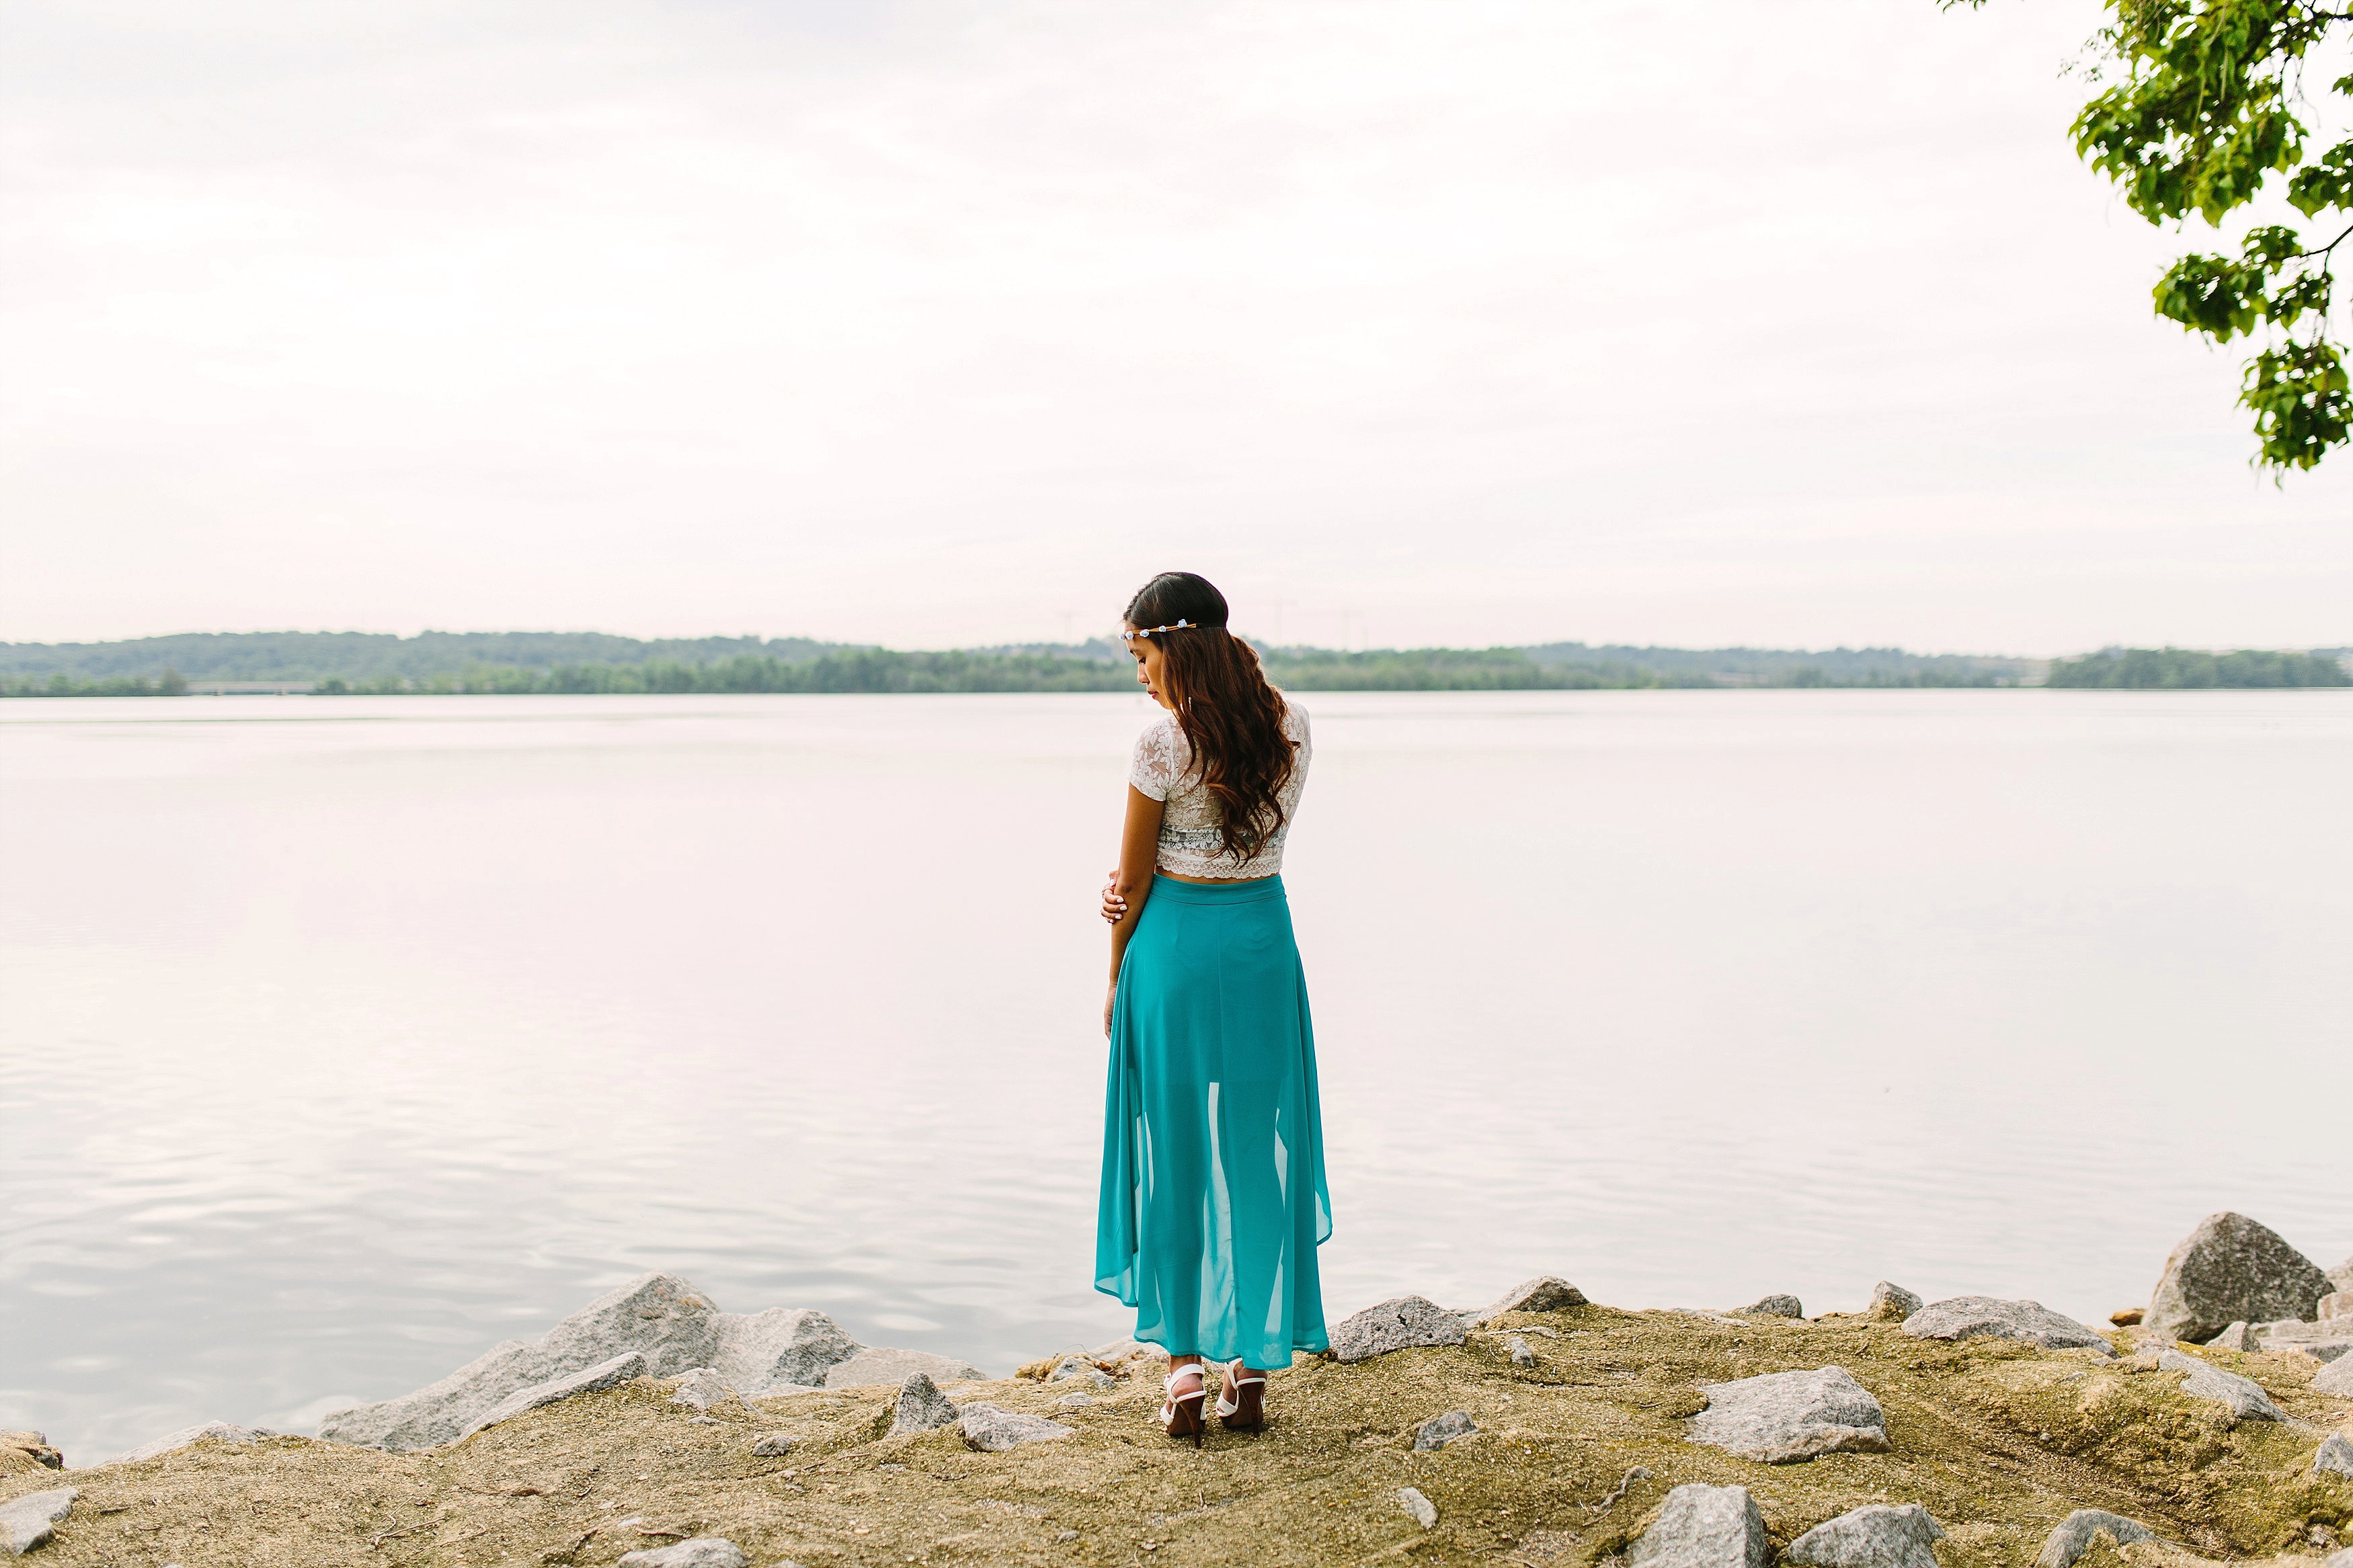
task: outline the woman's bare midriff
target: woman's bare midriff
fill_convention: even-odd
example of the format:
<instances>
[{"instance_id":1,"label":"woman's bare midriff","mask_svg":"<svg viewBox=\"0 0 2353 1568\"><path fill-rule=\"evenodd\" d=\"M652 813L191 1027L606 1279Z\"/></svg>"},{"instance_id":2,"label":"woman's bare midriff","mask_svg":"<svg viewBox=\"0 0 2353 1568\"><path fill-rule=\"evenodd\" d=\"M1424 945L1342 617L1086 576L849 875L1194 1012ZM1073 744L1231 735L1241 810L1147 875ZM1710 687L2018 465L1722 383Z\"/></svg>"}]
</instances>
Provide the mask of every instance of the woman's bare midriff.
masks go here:
<instances>
[{"instance_id":1,"label":"woman's bare midriff","mask_svg":"<svg viewBox=\"0 0 2353 1568\"><path fill-rule=\"evenodd\" d=\"M1273 876L1247 879L1215 879L1187 876L1156 869L1154 875L1166 879L1196 885L1241 885L1262 880L1275 879Z\"/></svg>"}]
</instances>

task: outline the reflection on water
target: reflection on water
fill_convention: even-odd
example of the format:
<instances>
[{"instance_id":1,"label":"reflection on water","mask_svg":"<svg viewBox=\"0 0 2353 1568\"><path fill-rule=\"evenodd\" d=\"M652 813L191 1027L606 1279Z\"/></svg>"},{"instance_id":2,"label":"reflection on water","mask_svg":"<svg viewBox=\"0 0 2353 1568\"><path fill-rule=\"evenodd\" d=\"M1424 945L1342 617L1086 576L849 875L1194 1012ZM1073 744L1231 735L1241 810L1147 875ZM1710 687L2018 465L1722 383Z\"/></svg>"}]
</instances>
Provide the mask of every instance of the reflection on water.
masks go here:
<instances>
[{"instance_id":1,"label":"reflection on water","mask_svg":"<svg viewBox=\"0 0 2353 1568\"><path fill-rule=\"evenodd\" d=\"M334 1403L405 1392L647 1268L685 1272L733 1310L818 1305L867 1341L953 1351L996 1367L1123 1330L1120 1309L1088 1289L1101 1095L1099 884L1113 847L1139 698L743 698L12 702L1 710L0 1426L45 1427L80 1462L201 1418L304 1427ZM1757 692L1312 695L1320 747L1288 874L1317 1012L1337 1233L1324 1257L1333 1317L1405 1289L1474 1305L1530 1273L1556 1270L1617 1304L1724 1304L1790 1289L1814 1310L1859 1308L1881 1276L1924 1292L2028 1293L2083 1316L2143 1299L2167 1246L2208 1210L2246 1207L2329 1264L2353 1248L2335 1166L2344 1130L2314 1089L2341 1078L2351 1047L2353 693Z\"/></svg>"}]
</instances>

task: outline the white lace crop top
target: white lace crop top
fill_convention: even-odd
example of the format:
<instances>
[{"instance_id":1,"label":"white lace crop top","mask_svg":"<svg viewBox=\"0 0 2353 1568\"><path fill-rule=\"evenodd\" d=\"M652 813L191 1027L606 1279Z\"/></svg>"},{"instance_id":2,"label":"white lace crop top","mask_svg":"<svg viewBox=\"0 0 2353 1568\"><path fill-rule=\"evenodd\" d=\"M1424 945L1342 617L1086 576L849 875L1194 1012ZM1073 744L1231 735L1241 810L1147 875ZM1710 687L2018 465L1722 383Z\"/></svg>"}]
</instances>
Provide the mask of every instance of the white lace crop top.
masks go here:
<instances>
[{"instance_id":1,"label":"white lace crop top","mask_svg":"<svg viewBox=\"0 0 2353 1568\"><path fill-rule=\"evenodd\" d=\"M1285 820L1255 857L1238 864L1224 852L1220 831L1221 807L1192 769L1191 749L1174 714L1165 714L1144 731L1135 743L1129 781L1139 793L1165 803L1155 864L1156 870L1183 877L1238 880L1268 877L1280 873L1285 839L1303 793L1312 754L1312 739L1306 712L1286 699L1283 731L1296 745L1293 773L1279 795Z\"/></svg>"}]
</instances>

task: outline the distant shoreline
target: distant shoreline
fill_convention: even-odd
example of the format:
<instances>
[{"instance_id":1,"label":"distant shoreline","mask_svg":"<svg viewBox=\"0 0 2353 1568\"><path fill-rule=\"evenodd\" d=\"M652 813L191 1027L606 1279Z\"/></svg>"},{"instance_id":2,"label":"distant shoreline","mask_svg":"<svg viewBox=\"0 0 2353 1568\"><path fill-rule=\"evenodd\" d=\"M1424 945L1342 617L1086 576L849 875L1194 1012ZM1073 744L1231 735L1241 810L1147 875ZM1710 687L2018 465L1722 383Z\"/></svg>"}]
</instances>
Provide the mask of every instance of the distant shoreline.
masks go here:
<instances>
[{"instance_id":1,"label":"distant shoreline","mask_svg":"<svg viewBox=\"0 0 2353 1568\"><path fill-rule=\"evenodd\" d=\"M351 696L792 693L1032 693L1130 690L1134 679L1123 649L1110 640L934 652L818 643L807 639L707 638L645 642L593 633L423 634L410 639L364 633L201 634L100 644L0 644L0 696L25 698L259 694ZM1876 689L2062 687L2126 689L2284 689L2353 685L2353 649L2284 650L2107 649L2072 659L1908 653L1899 648L1783 650L1736 647L1701 650L1556 643L1508 647L1345 650L1261 645L1270 679L1292 690L1566 690L1762 688Z\"/></svg>"}]
</instances>

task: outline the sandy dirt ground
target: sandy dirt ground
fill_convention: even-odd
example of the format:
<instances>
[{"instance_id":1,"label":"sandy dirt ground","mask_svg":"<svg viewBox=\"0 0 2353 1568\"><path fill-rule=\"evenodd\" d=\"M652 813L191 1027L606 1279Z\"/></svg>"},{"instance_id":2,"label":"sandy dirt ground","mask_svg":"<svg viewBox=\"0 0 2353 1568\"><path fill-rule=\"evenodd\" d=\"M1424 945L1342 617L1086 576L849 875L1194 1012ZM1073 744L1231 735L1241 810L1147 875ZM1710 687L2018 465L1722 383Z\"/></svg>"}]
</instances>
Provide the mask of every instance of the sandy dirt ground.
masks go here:
<instances>
[{"instance_id":1,"label":"sandy dirt ground","mask_svg":"<svg viewBox=\"0 0 2353 1568\"><path fill-rule=\"evenodd\" d=\"M970 1450L954 1429L887 1438L892 1389L827 1392L696 1411L670 1402L670 1383L644 1380L540 1409L441 1449L401 1455L296 1437L197 1446L134 1465L0 1471L0 1500L65 1484L81 1493L54 1541L26 1560L47 1567L610 1564L628 1552L708 1534L733 1539L754 1565L976 1564L1446 1563L1593 1564L1623 1552L1676 1483L1745 1484L1757 1497L1777 1549L1813 1524L1866 1502L1919 1502L1948 1532L1936 1549L1943 1568L2029 1568L2047 1532L2074 1508L2099 1507L2145 1521L2168 1544L2130 1549L2133 1562L2319 1557L2353 1540L2353 1481L2311 1473L2316 1445L2353 1417L2353 1405L2310 1390L2315 1363L2295 1355L2194 1352L2260 1383L2294 1421L2231 1426L2221 1407L2183 1394L2179 1373L1999 1341L1922 1342L1863 1318L1720 1320L1589 1306L1509 1318L1459 1348L1417 1348L1353 1364L1306 1357L1271 1381L1269 1429L1174 1444L1152 1425L1164 1363L1139 1359L1087 1406L1058 1405L1071 1387L1020 1379L951 1385L950 1394L1064 1420L1075 1435L997 1454ZM1883 1405L1892 1450L1766 1466L1686 1440L1704 1384L1831 1364L1849 1370ZM1415 1426L1460 1408L1480 1430L1436 1452L1412 1451ZM1410 1485L1438 1507L1426 1531L1398 1501ZM776 1433L794 1440L789 1454L757 1458L753 1445ZM1510 1360L1513 1333L1536 1353L1533 1368Z\"/></svg>"}]
</instances>

